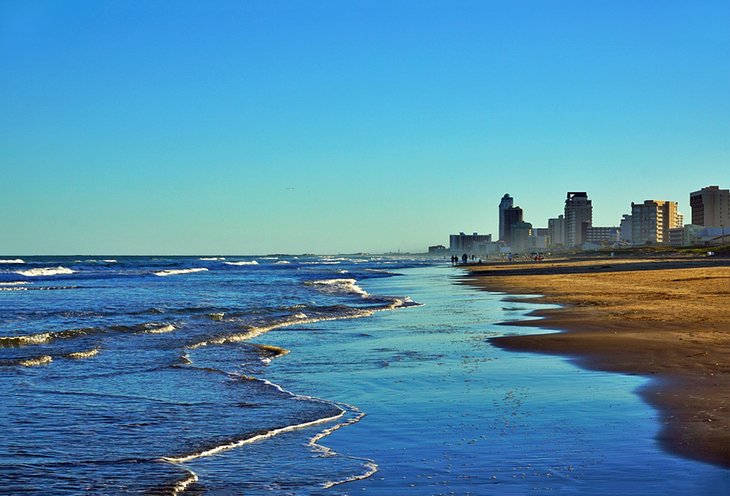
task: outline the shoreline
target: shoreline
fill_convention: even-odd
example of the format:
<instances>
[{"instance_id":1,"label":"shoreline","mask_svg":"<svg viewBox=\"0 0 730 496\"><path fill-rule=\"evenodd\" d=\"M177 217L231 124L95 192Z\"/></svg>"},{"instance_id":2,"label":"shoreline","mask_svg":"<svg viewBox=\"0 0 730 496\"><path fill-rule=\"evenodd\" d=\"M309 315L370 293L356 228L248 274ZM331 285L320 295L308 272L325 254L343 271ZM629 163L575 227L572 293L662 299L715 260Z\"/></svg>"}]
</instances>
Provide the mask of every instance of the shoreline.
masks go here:
<instances>
[{"instance_id":1,"label":"shoreline","mask_svg":"<svg viewBox=\"0 0 730 496\"><path fill-rule=\"evenodd\" d=\"M504 336L490 339L491 343L503 349L566 356L582 368L644 376L652 380L638 392L642 399L659 411L661 426L656 439L664 449L679 455L730 469L730 309L730 259L686 258L622 259L606 257L575 260L551 260L540 262L486 263L462 267L471 272L463 278L466 284L486 290L511 294L507 301L559 304L561 308L533 311L528 315L540 318L535 320L503 322L504 326L537 327L551 331L545 334ZM519 298L529 294L540 294L538 298Z\"/></svg>"}]
</instances>

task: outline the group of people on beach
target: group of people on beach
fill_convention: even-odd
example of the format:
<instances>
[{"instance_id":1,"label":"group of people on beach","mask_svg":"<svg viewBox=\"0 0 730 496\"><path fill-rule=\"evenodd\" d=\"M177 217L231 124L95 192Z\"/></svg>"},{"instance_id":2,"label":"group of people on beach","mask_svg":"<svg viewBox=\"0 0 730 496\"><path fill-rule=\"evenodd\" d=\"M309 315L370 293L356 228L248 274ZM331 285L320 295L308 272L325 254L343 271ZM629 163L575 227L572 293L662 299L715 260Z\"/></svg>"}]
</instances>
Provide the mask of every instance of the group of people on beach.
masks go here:
<instances>
[{"instance_id":1,"label":"group of people on beach","mask_svg":"<svg viewBox=\"0 0 730 496\"><path fill-rule=\"evenodd\" d=\"M475 255L468 256L465 252L461 257L461 263L466 265L470 258L472 263L475 263L481 263L481 259L478 259L478 262ZM451 258L451 264L454 265L458 265L459 263L459 257L456 255L452 255Z\"/></svg>"}]
</instances>

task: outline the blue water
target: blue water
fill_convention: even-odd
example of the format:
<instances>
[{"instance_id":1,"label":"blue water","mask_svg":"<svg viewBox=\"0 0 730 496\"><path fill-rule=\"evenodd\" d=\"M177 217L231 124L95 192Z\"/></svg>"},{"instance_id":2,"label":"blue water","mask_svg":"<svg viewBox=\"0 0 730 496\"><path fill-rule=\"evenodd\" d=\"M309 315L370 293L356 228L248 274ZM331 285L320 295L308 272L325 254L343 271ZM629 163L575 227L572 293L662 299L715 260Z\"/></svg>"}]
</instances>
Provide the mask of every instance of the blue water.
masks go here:
<instances>
[{"instance_id":1,"label":"blue water","mask_svg":"<svg viewBox=\"0 0 730 496\"><path fill-rule=\"evenodd\" d=\"M503 297L455 284L456 270L427 261L377 257L286 257L206 259L199 257L108 257L22 258L24 263L0 263L0 429L0 494L247 494L727 494L730 490L730 471L663 453L654 439L659 427L657 415L634 395L646 379L581 370L561 358L501 351L489 344L488 337L523 331L496 323L521 317L536 306L503 302Z\"/></svg>"}]
</instances>

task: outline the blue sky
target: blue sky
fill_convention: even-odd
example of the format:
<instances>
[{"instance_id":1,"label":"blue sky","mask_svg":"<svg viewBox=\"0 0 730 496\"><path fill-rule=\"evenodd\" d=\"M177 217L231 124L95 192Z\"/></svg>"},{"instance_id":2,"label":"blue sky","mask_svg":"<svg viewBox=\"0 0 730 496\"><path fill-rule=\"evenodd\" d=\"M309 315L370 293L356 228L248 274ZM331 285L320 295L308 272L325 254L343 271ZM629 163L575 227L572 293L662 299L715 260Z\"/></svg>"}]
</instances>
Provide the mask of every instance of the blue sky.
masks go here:
<instances>
[{"instance_id":1,"label":"blue sky","mask_svg":"<svg viewBox=\"0 0 730 496\"><path fill-rule=\"evenodd\" d=\"M0 1L0 254L255 254L273 252L423 251L430 244L445 243L454 231L497 233L497 204L508 191L536 228L562 211L566 191L587 191L594 202L594 225L616 225L632 203L651 198L680 201L680 209L689 220L688 192L712 184L730 188L730 2L724 1L374 1L16 1Z\"/></svg>"}]
</instances>

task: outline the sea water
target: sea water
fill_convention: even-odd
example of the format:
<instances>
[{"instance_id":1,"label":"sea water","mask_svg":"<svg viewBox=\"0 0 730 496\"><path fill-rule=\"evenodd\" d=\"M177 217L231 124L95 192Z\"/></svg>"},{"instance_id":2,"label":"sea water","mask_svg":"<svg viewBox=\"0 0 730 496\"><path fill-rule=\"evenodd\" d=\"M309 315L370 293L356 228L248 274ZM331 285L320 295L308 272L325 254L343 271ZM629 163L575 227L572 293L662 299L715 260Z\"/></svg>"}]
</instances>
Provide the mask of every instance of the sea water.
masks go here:
<instances>
[{"instance_id":1,"label":"sea water","mask_svg":"<svg viewBox=\"0 0 730 496\"><path fill-rule=\"evenodd\" d=\"M560 358L502 351L489 344L489 337L526 331L497 324L522 317L536 305L507 303L502 296L458 285L458 270L426 260L378 257L208 257L9 257L0 266L0 429L0 494L248 494L726 494L730 487L730 471L665 454L654 440L659 427L657 415L634 395L645 378L585 371Z\"/></svg>"}]
</instances>

